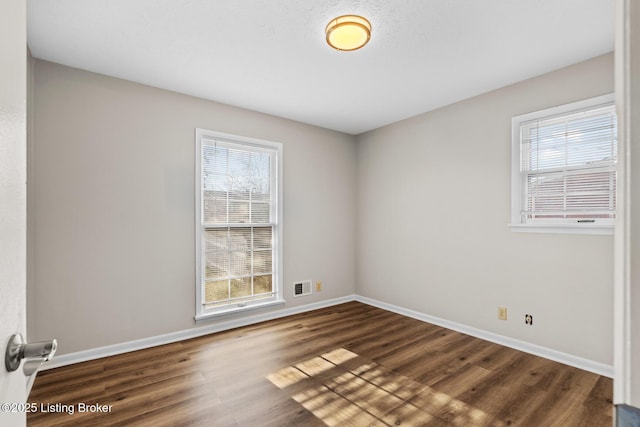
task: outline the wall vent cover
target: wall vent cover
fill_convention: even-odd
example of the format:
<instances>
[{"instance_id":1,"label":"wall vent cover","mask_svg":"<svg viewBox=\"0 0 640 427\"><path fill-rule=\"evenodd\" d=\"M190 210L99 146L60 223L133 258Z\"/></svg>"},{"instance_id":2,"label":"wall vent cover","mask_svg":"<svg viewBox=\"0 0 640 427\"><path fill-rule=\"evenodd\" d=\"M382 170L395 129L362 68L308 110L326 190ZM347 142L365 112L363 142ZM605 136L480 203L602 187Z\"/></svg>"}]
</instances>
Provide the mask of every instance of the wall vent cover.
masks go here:
<instances>
[{"instance_id":1,"label":"wall vent cover","mask_svg":"<svg viewBox=\"0 0 640 427\"><path fill-rule=\"evenodd\" d=\"M312 291L311 280L305 280L307 281L303 281L294 283L294 297L304 296L307 295L311 295Z\"/></svg>"}]
</instances>

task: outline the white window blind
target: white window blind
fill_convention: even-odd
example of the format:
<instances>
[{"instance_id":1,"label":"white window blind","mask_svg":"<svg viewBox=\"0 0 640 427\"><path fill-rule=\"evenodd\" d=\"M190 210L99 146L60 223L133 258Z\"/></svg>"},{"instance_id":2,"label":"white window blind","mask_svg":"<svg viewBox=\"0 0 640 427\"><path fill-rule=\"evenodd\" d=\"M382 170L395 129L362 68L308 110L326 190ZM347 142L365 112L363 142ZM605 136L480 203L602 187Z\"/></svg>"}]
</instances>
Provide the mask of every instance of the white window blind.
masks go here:
<instances>
[{"instance_id":1,"label":"white window blind","mask_svg":"<svg viewBox=\"0 0 640 427\"><path fill-rule=\"evenodd\" d=\"M242 308L252 304L273 300L278 297L276 250L278 231L278 181L277 176L278 148L225 140L204 135L199 138L200 183L198 194L200 200L198 250L200 256L198 272L201 313L232 308Z\"/></svg>"},{"instance_id":2,"label":"white window blind","mask_svg":"<svg viewBox=\"0 0 640 427\"><path fill-rule=\"evenodd\" d=\"M615 106L609 102L563 112L550 115L540 115L531 120L518 121L519 172L517 177L518 193L518 217L511 220L520 224L535 225L567 225L579 227L602 226L612 226L615 220L616 200L617 135Z\"/></svg>"}]
</instances>

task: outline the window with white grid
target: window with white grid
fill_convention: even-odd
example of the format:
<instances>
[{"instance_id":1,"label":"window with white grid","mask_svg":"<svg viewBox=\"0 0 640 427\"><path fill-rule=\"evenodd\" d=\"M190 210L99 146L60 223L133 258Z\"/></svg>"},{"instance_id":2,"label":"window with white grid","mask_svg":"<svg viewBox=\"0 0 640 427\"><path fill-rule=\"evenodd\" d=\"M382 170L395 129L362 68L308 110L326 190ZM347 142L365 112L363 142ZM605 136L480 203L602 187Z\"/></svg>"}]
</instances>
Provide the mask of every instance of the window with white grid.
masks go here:
<instances>
[{"instance_id":1,"label":"window with white grid","mask_svg":"<svg viewBox=\"0 0 640 427\"><path fill-rule=\"evenodd\" d=\"M516 117L512 121L513 140L512 145L512 226L519 231L570 232L577 233L612 233L616 210L616 185L617 135L615 106L611 94Z\"/></svg>"},{"instance_id":2,"label":"window with white grid","mask_svg":"<svg viewBox=\"0 0 640 427\"><path fill-rule=\"evenodd\" d=\"M196 129L196 206L197 300L196 318L200 318L278 303L282 302L280 279L281 246L280 199L280 173L282 148L280 144Z\"/></svg>"}]
</instances>

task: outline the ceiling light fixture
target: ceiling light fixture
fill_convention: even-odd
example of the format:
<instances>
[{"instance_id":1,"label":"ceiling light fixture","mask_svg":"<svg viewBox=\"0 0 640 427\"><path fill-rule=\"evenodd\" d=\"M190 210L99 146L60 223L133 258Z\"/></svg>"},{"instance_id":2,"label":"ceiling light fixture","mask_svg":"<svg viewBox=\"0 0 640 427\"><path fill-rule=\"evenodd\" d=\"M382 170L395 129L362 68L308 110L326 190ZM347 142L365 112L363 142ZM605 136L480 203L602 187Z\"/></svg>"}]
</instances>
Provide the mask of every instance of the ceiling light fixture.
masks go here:
<instances>
[{"instance_id":1,"label":"ceiling light fixture","mask_svg":"<svg viewBox=\"0 0 640 427\"><path fill-rule=\"evenodd\" d=\"M330 21L325 30L326 34L326 40L329 45L338 50L347 51L351 51L359 49L368 43L371 36L371 25L369 21L363 17L355 15L342 15Z\"/></svg>"}]
</instances>

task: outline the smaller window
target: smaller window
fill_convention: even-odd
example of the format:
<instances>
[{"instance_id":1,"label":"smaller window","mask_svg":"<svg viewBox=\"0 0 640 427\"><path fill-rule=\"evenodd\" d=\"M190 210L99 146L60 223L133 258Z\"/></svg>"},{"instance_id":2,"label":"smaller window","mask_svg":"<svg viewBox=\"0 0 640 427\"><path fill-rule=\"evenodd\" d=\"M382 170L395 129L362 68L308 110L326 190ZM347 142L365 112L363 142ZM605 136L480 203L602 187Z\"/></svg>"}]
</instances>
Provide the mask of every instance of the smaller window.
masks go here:
<instances>
[{"instance_id":1,"label":"smaller window","mask_svg":"<svg viewBox=\"0 0 640 427\"><path fill-rule=\"evenodd\" d=\"M615 107L613 94L581 101L512 118L512 202L511 225L515 231L552 232L595 234L612 234L615 219L616 195L617 133Z\"/></svg>"}]
</instances>

